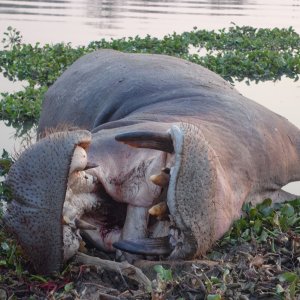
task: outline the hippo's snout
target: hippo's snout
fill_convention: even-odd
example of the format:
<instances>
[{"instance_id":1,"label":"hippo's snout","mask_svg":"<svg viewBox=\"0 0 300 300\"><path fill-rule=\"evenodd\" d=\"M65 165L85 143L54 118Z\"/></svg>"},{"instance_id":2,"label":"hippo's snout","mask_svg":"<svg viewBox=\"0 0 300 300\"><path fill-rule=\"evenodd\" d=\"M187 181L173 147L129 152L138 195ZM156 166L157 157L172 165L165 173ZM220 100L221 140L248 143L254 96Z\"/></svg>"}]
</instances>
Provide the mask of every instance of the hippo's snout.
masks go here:
<instances>
[{"instance_id":1,"label":"hippo's snout","mask_svg":"<svg viewBox=\"0 0 300 300\"><path fill-rule=\"evenodd\" d=\"M32 262L36 270L40 273L51 273L60 269L63 261L63 245L62 212L71 160L75 149L77 145L81 145L85 147L90 143L91 135L88 131L75 131L73 132L63 132L55 133L43 139L28 149L24 151L16 163L12 166L8 175L7 182L11 188L13 193L13 200L9 204L4 216L4 224L11 231L16 234L17 238Z\"/></svg>"}]
</instances>

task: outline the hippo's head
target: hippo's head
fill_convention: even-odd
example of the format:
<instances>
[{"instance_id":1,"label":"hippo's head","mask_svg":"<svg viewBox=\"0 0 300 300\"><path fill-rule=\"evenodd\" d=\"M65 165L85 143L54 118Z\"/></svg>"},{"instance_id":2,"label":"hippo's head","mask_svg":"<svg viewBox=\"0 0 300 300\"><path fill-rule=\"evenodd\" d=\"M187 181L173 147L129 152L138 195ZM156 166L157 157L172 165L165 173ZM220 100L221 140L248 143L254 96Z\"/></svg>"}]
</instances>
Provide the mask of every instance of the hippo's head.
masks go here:
<instances>
[{"instance_id":1,"label":"hippo's head","mask_svg":"<svg viewBox=\"0 0 300 300\"><path fill-rule=\"evenodd\" d=\"M110 138L127 151L150 151L146 149L135 149L131 147L152 149L152 155L164 155L164 159L160 161L161 174L151 174L151 163L143 164L144 168L143 174L151 175L147 188L152 184L156 191L156 196L141 205L141 210L148 213L128 216L129 207L139 210L138 203L123 202L116 198L108 186L114 179L104 177L103 166L92 165L89 156L89 146L93 138L89 131L82 130L52 133L23 152L8 174L7 182L13 193L13 199L9 204L4 217L5 226L15 234L38 273L51 273L60 270L64 262L73 256L79 250L82 237L93 241L105 250L112 251L116 248L132 253L155 257L172 258L189 258L205 252L220 235L215 217L217 204L214 200L217 189L217 160L213 151L205 140L199 128L186 124L170 124L169 130L160 133L139 131L118 133ZM135 220L133 224L146 224L144 236L136 236L135 231L123 233L123 227L133 226L129 218L144 218L148 220ZM131 185L127 183L119 183L116 189L127 189ZM145 180L145 176L140 176L137 180ZM134 168L131 173L137 172L138 168ZM112 161L115 154L111 151ZM150 162L156 158L149 157ZM102 171L97 171L102 166Z\"/></svg>"}]
</instances>

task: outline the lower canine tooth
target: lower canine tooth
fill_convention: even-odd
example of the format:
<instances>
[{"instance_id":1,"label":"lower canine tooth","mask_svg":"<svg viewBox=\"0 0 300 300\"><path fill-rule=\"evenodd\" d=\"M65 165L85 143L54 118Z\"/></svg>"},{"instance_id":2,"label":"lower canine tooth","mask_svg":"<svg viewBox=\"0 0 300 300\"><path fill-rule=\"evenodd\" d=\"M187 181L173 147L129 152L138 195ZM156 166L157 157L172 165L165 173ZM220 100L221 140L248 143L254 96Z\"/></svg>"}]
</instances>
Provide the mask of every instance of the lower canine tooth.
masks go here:
<instances>
[{"instance_id":1,"label":"lower canine tooth","mask_svg":"<svg viewBox=\"0 0 300 300\"><path fill-rule=\"evenodd\" d=\"M168 212L168 208L166 202L162 201L164 202L161 202L157 204L150 208L148 212L149 212L149 214L156 217L160 217L165 216Z\"/></svg>"},{"instance_id":2,"label":"lower canine tooth","mask_svg":"<svg viewBox=\"0 0 300 300\"><path fill-rule=\"evenodd\" d=\"M76 218L78 219L75 220L75 224L78 229L87 230L97 230L97 227L81 219Z\"/></svg>"},{"instance_id":3,"label":"lower canine tooth","mask_svg":"<svg viewBox=\"0 0 300 300\"><path fill-rule=\"evenodd\" d=\"M121 240L113 244L114 247L121 250L132 254L145 255L164 255L169 254L171 253L173 249L169 243L169 238L167 237L162 237L158 238L148 238L132 240Z\"/></svg>"},{"instance_id":4,"label":"lower canine tooth","mask_svg":"<svg viewBox=\"0 0 300 300\"><path fill-rule=\"evenodd\" d=\"M147 233L148 217L149 217L148 212L148 208L144 207L139 207L128 204L127 209L126 219L123 227L121 236L121 240L140 239L142 239L146 237ZM133 256L126 254L125 255L126 259L130 262L138 258L138 257Z\"/></svg>"}]
</instances>

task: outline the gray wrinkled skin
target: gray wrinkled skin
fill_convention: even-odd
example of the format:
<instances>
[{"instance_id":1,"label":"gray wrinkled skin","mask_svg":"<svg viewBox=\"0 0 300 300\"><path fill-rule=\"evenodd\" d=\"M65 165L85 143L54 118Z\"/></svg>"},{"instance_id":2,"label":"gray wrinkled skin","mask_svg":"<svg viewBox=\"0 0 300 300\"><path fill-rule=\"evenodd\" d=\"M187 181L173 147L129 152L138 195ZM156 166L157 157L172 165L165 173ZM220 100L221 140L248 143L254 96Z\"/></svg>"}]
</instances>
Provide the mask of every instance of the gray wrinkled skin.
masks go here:
<instances>
[{"instance_id":1,"label":"gray wrinkled skin","mask_svg":"<svg viewBox=\"0 0 300 300\"><path fill-rule=\"evenodd\" d=\"M90 143L91 137L89 131L70 132L56 133L42 140L23 152L17 164L12 165L7 181L13 191L14 200L9 206L4 218L5 224L10 230L16 233L19 241L34 264L34 266L37 270L46 269L50 273L58 270L62 267L63 256L61 244L63 237L62 238L61 213L66 191L66 187L69 170L70 161L72 157L75 145ZM47 176L49 172L52 176Z\"/></svg>"},{"instance_id":2,"label":"gray wrinkled skin","mask_svg":"<svg viewBox=\"0 0 300 300\"><path fill-rule=\"evenodd\" d=\"M74 63L54 84L47 93L44 102L38 130L42 137L49 128L62 126L82 128L91 132L91 141L87 151L89 161L98 165L92 173L100 182L114 201L128 203L126 227L130 228L134 218L144 218L145 210L136 207L148 208L156 203L161 190L148 180L152 174L158 174L161 168L168 166L172 171L165 201L168 205L171 228L173 251L169 254L169 259L182 259L195 257L204 253L228 230L233 220L239 217L244 202L258 203L269 197L276 203L296 198L280 188L290 182L300 180L300 131L285 119L241 95L231 86L216 74L200 66L175 58L161 55L127 54L109 50L103 50L86 55ZM61 135L46 137L46 142L52 145L48 149L43 168L31 168L31 165L40 165L32 151L43 151L45 140L41 139L35 146L20 158L24 164L19 161L9 175L9 182L19 182L12 186L16 200L10 207L5 221L28 251L34 252L40 238L35 238L36 227L20 228L18 219L28 218L33 215L27 212L34 206L35 216L41 226L50 227L49 222L53 225L51 232L46 231L44 235L50 245L49 250L39 249L31 258L37 270L44 274L58 269L62 263L61 251L62 244L60 219L71 157L60 160ZM171 153L150 149L134 148L115 140L115 136L125 132L147 131L170 134L175 151ZM45 220L48 215L48 197L38 189L50 191L59 190L59 196L51 196L51 209L55 211L55 217ZM28 183L23 174L30 174L34 188L27 192ZM132 231L125 229L118 237L133 235ZM134 235L144 238L148 233L135 230ZM40 261L49 259L47 265L42 267ZM34 180L41 177L41 171L46 181ZM138 224L142 228L145 223L141 220ZM52 263L48 257L56 257ZM28 199L35 199L33 205ZM62 181L53 180L59 177ZM69 151L75 148L70 146Z\"/></svg>"}]
</instances>

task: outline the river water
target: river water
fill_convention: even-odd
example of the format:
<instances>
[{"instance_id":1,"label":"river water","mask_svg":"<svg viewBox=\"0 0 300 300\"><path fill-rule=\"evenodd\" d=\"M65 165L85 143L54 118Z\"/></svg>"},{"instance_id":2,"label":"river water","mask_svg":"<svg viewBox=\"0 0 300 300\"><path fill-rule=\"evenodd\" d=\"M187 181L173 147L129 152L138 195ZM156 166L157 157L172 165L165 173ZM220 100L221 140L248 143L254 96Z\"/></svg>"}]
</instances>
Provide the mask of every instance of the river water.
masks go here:
<instances>
[{"instance_id":1,"label":"river water","mask_svg":"<svg viewBox=\"0 0 300 300\"><path fill-rule=\"evenodd\" d=\"M143 36L147 34L158 37L175 32L179 33L192 30L194 26L203 29L218 29L230 27L233 23L240 26L245 25L270 28L276 27L285 28L292 26L300 34L300 0L204 0L200 1L188 0L180 1L172 0L121 0L30 0L26 1L18 0L0 0L0 37L7 27L11 26L21 31L24 42L46 44L44 43L70 42L74 45L84 45L93 40L125 37L138 35ZM244 95L264 105L270 109L284 116L300 128L300 82L294 82L288 79L283 79L279 81L247 85L243 82L235 84L236 88ZM19 140L15 140L14 136L15 130L0 122L0 152L3 147L10 152L19 147ZM22 88L22 83L12 84L0 76L0 92L15 91ZM288 185L287 190L294 193L300 194L300 183Z\"/></svg>"}]
</instances>

